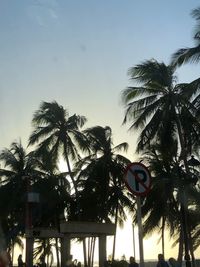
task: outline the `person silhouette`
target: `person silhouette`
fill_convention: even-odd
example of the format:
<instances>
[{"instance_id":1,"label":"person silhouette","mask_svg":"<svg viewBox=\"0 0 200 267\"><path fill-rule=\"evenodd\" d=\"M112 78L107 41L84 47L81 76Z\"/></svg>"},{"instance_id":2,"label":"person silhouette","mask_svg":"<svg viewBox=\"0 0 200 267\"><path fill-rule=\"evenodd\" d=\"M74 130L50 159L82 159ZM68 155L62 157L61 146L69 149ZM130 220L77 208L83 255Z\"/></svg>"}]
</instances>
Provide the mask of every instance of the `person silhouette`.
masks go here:
<instances>
[{"instance_id":1,"label":"person silhouette","mask_svg":"<svg viewBox=\"0 0 200 267\"><path fill-rule=\"evenodd\" d=\"M139 267L139 265L137 262L136 264L135 257L131 256L129 260L129 264L128 267Z\"/></svg>"},{"instance_id":2,"label":"person silhouette","mask_svg":"<svg viewBox=\"0 0 200 267\"><path fill-rule=\"evenodd\" d=\"M17 259L18 263L18 267L24 267L25 265L22 259L22 255L21 253L18 257L18 261Z\"/></svg>"},{"instance_id":3,"label":"person silhouette","mask_svg":"<svg viewBox=\"0 0 200 267\"><path fill-rule=\"evenodd\" d=\"M157 267L169 267L168 263L165 261L164 256L163 254L158 254L158 260Z\"/></svg>"},{"instance_id":4,"label":"person silhouette","mask_svg":"<svg viewBox=\"0 0 200 267\"><path fill-rule=\"evenodd\" d=\"M180 265L176 260L176 259L172 257L170 258L169 259L169 263L171 267L180 267Z\"/></svg>"}]
</instances>

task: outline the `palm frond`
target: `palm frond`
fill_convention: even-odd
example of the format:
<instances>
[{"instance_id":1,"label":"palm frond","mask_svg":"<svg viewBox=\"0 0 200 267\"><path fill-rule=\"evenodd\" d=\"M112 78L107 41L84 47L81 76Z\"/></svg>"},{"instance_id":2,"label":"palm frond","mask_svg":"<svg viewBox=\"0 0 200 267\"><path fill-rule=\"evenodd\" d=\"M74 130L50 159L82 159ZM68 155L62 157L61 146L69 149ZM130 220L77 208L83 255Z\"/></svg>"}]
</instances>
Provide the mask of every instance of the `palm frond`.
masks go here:
<instances>
[{"instance_id":1,"label":"palm frond","mask_svg":"<svg viewBox=\"0 0 200 267\"><path fill-rule=\"evenodd\" d=\"M116 152L114 151L118 152L122 151L127 152L129 146L127 142L124 142L118 145L113 148L113 152Z\"/></svg>"},{"instance_id":2,"label":"palm frond","mask_svg":"<svg viewBox=\"0 0 200 267\"><path fill-rule=\"evenodd\" d=\"M148 83L155 82L161 86L164 87L170 86L173 81L174 77L173 76L174 70L173 66L167 66L163 63L159 63L158 61L154 60L148 60L144 62L133 67L129 69L128 73L132 80L134 80L140 83L145 84L147 85Z\"/></svg>"},{"instance_id":3,"label":"palm frond","mask_svg":"<svg viewBox=\"0 0 200 267\"><path fill-rule=\"evenodd\" d=\"M189 63L195 63L199 62L200 58L200 45L198 45L198 46L190 48L182 48L180 49L172 55L172 64L175 66L181 66L182 64Z\"/></svg>"}]
</instances>

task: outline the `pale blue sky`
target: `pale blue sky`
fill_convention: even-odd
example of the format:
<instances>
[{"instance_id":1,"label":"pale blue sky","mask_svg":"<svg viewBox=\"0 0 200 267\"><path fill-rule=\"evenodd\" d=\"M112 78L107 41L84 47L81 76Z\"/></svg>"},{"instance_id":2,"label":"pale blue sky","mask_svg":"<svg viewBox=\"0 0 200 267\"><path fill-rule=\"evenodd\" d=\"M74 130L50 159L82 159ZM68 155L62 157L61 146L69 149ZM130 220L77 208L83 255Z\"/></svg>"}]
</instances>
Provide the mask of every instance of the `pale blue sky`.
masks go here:
<instances>
[{"instance_id":1,"label":"pale blue sky","mask_svg":"<svg viewBox=\"0 0 200 267\"><path fill-rule=\"evenodd\" d=\"M199 1L194 0L49 0L0 0L0 123L1 127L0 136L0 148L7 146L15 139L21 137L25 146L30 131L32 114L38 107L42 100L48 101L55 100L69 108L70 113L77 113L87 116L89 121L88 126L95 125L109 125L113 128L116 142L127 141L132 145L129 154L131 159L134 155L135 133L127 134L127 127L122 127L123 109L120 105L120 93L129 83L127 72L128 68L146 59L154 58L169 63L170 55L178 48L192 45L192 31L194 27L194 21L190 15L191 10L199 5ZM189 81L199 76L199 65L195 66L190 65L182 68L179 72L179 81ZM151 256L149 251L147 258ZM154 254L151 258L155 258Z\"/></svg>"},{"instance_id":2,"label":"pale blue sky","mask_svg":"<svg viewBox=\"0 0 200 267\"><path fill-rule=\"evenodd\" d=\"M127 140L132 146L134 142L132 135L126 133L126 127L121 127L123 115L123 109L120 105L120 91L128 85L127 69L132 66L146 59L154 58L168 62L171 54L178 48L192 44L192 32L194 21L190 15L190 10L198 6L198 0L150 0L68 0L0 0L0 30L1 34L0 41L0 118L1 130L0 134L1 146L7 146L16 138L21 137L25 144L30 130L30 123L33 111L37 109L41 100L50 101L54 99L68 108L71 113L75 112L87 116L89 121L88 125L100 124L105 125L111 125L115 134L117 142ZM198 75L198 66L184 68L179 79L190 80Z\"/></svg>"}]
</instances>

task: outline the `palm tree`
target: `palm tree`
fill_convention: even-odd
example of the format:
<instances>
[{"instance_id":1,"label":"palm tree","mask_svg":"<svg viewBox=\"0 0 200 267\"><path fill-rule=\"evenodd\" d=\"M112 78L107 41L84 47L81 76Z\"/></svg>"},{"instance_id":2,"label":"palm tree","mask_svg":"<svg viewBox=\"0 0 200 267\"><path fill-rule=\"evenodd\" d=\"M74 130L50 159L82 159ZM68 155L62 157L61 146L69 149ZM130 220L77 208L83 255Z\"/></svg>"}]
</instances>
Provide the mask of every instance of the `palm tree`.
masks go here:
<instances>
[{"instance_id":1,"label":"palm tree","mask_svg":"<svg viewBox=\"0 0 200 267\"><path fill-rule=\"evenodd\" d=\"M6 235L7 237L7 244L11 244L12 240L16 239L19 234L23 234L25 229L25 220L24 222L25 214L25 196L27 192L27 177L36 177L38 173L35 167L35 160L28 154L26 152L22 146L21 142L13 142L10 147L10 149L3 149L0 154L0 159L3 164L5 168L0 170L1 183L0 190L0 199L1 221L4 225L4 230L8 232Z\"/></svg>"},{"instance_id":2,"label":"palm tree","mask_svg":"<svg viewBox=\"0 0 200 267\"><path fill-rule=\"evenodd\" d=\"M54 261L54 256L53 249L56 245L53 238L51 238L47 240L44 239L40 240L36 240L36 247L34 249L33 256L35 260L39 260L40 261L42 257L43 258L47 260L47 267L51 267Z\"/></svg>"},{"instance_id":3,"label":"palm tree","mask_svg":"<svg viewBox=\"0 0 200 267\"><path fill-rule=\"evenodd\" d=\"M38 220L34 222L38 226L42 226L42 227L46 226L53 227L59 230L60 224L60 215L64 213L65 210L70 208L72 200L70 193L70 183L65 179L66 173L59 172L58 167L53 157L50 152L46 150L44 154L39 155L34 151L31 153L32 157L36 157L35 160L36 168L39 174L37 178L32 186L32 187L35 192L39 192L40 196L40 202L38 205L38 210L40 210L40 216L35 216Z\"/></svg>"},{"instance_id":4,"label":"palm tree","mask_svg":"<svg viewBox=\"0 0 200 267\"><path fill-rule=\"evenodd\" d=\"M114 147L112 138L112 131L110 127L105 127L97 126L85 130L84 132L90 142L91 154L80 161L75 165L78 171L78 183L81 190L80 196L82 205L81 209L82 211L81 216L84 220L101 221L110 221L110 218L114 218L116 230L118 222L122 223L126 216L124 209L125 207L131 210L132 204L132 200L127 194L123 181L123 176L125 168L130 161L125 157L117 153L121 151L126 151L128 147L128 143L122 143ZM113 258L114 260L115 244L115 239L116 235L115 233L113 251Z\"/></svg>"},{"instance_id":5,"label":"palm tree","mask_svg":"<svg viewBox=\"0 0 200 267\"><path fill-rule=\"evenodd\" d=\"M170 144L173 142L173 138L178 132L179 139L181 146L182 152L190 150L189 146L190 144L188 140L192 141L194 137L198 138L199 126L199 121L195 118L196 108L190 101L193 96L198 93L200 78L190 83L186 83L176 84L175 69L171 66L167 66L163 63L160 63L155 60L149 60L129 69L129 75L131 76L131 80L137 82L139 85L135 87L129 87L122 92L122 99L126 109L124 123L128 121L132 122L130 129L143 129L139 137L138 151L148 147L153 142L159 140L161 145ZM187 125L184 124L186 115L189 120ZM187 131L187 138L184 136Z\"/></svg>"},{"instance_id":6,"label":"palm tree","mask_svg":"<svg viewBox=\"0 0 200 267\"><path fill-rule=\"evenodd\" d=\"M161 234L162 246L162 252L164 256L165 249L164 238L165 238L164 233L166 227L170 230L170 235L173 236L178 232L181 227L181 220L180 207L179 196L180 192L179 190L180 178L177 173L177 169L180 168L179 163L177 156L177 144L174 142L174 146L170 147L165 151L161 150L160 144L152 145L149 150L145 150L143 154L142 159L151 171L153 181L151 191L149 195L143 200L142 211L144 218L144 234L151 234L154 230L158 230Z\"/></svg>"},{"instance_id":7,"label":"palm tree","mask_svg":"<svg viewBox=\"0 0 200 267\"><path fill-rule=\"evenodd\" d=\"M191 13L193 17L196 20L197 24L193 38L195 43L195 46L190 48L182 48L173 54L172 59L172 64L179 66L186 63L190 62L192 63L196 63L200 61L200 28L199 24L200 20L200 7L195 9Z\"/></svg>"},{"instance_id":8,"label":"palm tree","mask_svg":"<svg viewBox=\"0 0 200 267\"><path fill-rule=\"evenodd\" d=\"M88 148L88 144L84 134L80 132L80 128L84 126L86 119L84 116L80 116L75 114L70 116L66 109L55 101L53 102L42 102L39 109L34 114L32 122L34 127L34 130L31 135L29 139L29 145L33 145L38 144L37 150L38 154L44 154L48 150L57 162L62 154L66 162L68 169L69 174L73 184L74 189L77 195L77 188L76 183L71 167L70 160L74 161L80 159L78 148L85 150Z\"/></svg>"},{"instance_id":9,"label":"palm tree","mask_svg":"<svg viewBox=\"0 0 200 267\"><path fill-rule=\"evenodd\" d=\"M0 169L1 184L0 185L0 201L1 219L0 224L4 232L4 240L8 248L13 247L13 244L20 241L20 236L24 236L25 230L25 206L26 200L25 196L27 192L27 176L31 185L31 190L40 194L40 202L31 209L32 215L32 227L51 227L59 229L59 224L60 214L62 214L65 209L69 210L72 200L69 193L70 187L69 183L65 179L66 174L59 173L55 164L54 158L50 156L48 151L36 158L37 153L33 152L27 153L20 143L15 142L11 144L10 149L5 149L0 152L0 161L5 164L5 168ZM55 241L55 246L57 251L58 265L59 263L59 243Z\"/></svg>"},{"instance_id":10,"label":"palm tree","mask_svg":"<svg viewBox=\"0 0 200 267\"><path fill-rule=\"evenodd\" d=\"M37 169L40 173L39 179L35 180L33 187L35 191L40 193L40 202L38 205L38 212L35 217L36 220L34 222L35 226L56 228L60 232L60 216L65 211L69 210L71 205L72 199L70 195L70 183L65 179L66 173L60 173L56 164L54 157L47 150L44 154L38 155L33 150L32 154L33 156L37 155L36 161L37 165ZM40 253L40 248L43 247L43 244L48 244L49 248L48 250L51 255L49 255L51 258L52 252L51 247L55 247L57 260L57 266L60 267L60 243L58 238L50 240L44 240L37 241L38 246L36 250L36 254ZM46 251L44 249L43 253Z\"/></svg>"},{"instance_id":11,"label":"palm tree","mask_svg":"<svg viewBox=\"0 0 200 267\"><path fill-rule=\"evenodd\" d=\"M112 257L112 261L114 261L115 257L116 241L116 234L118 225L123 228L124 223L127 219L127 211L129 214L133 214L135 210L135 200L132 194L128 193L123 181L122 181L115 185L111 183L109 191L110 196L107 203L108 207L109 215L109 217L114 218L115 230L114 238L113 243Z\"/></svg>"},{"instance_id":12,"label":"palm tree","mask_svg":"<svg viewBox=\"0 0 200 267\"><path fill-rule=\"evenodd\" d=\"M190 171L187 162L187 157L190 152L195 140L199 140L200 123L196 117L197 110L194 104L191 100L198 92L200 79L198 79L190 83L177 84L173 66L167 66L163 63L160 63L155 60L148 60L130 69L129 71L132 81L138 82L138 86L133 87L129 87L123 91L122 98L126 106L126 111L124 121L125 124L128 120L132 122L131 129L142 129L139 139L138 146L138 151L140 151L151 146L151 144L159 141L161 146L164 147L173 145L174 139L177 139L180 144L180 153L188 179L190 178ZM184 188L182 188L183 193L182 206L182 218L184 225L184 237L186 257L189 260L188 249L187 218L184 205L187 207L186 200L184 193ZM190 119L185 124L186 119Z\"/></svg>"},{"instance_id":13,"label":"palm tree","mask_svg":"<svg viewBox=\"0 0 200 267\"><path fill-rule=\"evenodd\" d=\"M177 146L176 142L172 147L168 147L164 152L158 144L151 146L150 150L145 151L142 158L149 167L153 177L152 189L150 193L146 198L143 205L142 210L145 217L144 228L146 234L150 233L156 229L161 230L162 245L164 248L164 230L166 227L170 230L170 234L173 238L177 238L175 244L179 244L178 262L179 262L181 266L183 251L183 229L181 209L181 191L183 186L185 173L178 156ZM189 248L192 258L193 266L195 266L194 250L195 249L193 234L197 228L199 215L200 215L198 207L199 207L199 190L197 184L196 185L197 180L193 179L194 185L189 182L185 188L188 200L188 207L187 211L188 223L188 234Z\"/></svg>"},{"instance_id":14,"label":"palm tree","mask_svg":"<svg viewBox=\"0 0 200 267\"><path fill-rule=\"evenodd\" d=\"M20 236L16 236L10 240L10 244L8 244L8 252L10 256L11 254L11 263L13 267L13 264L15 252L15 246L19 246L17 247L23 251L24 247L24 244L22 238Z\"/></svg>"}]
</instances>

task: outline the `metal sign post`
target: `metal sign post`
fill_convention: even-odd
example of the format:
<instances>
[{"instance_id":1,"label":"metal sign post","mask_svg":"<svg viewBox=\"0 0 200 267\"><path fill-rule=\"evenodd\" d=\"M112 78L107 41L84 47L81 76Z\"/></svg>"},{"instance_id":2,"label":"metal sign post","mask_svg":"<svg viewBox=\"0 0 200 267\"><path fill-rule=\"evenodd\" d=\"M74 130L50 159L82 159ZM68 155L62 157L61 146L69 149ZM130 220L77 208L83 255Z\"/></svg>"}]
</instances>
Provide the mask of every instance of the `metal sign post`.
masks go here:
<instances>
[{"instance_id":1,"label":"metal sign post","mask_svg":"<svg viewBox=\"0 0 200 267\"><path fill-rule=\"evenodd\" d=\"M137 217L138 231L139 247L140 263L140 267L144 267L144 261L143 242L143 230L142 221L141 204L141 200L140 196L145 196L149 193L151 186L151 177L149 172L147 168L141 163L131 163L126 169L124 179L127 187L133 194L137 196L136 198L137 208Z\"/></svg>"},{"instance_id":2,"label":"metal sign post","mask_svg":"<svg viewBox=\"0 0 200 267\"><path fill-rule=\"evenodd\" d=\"M137 215L138 231L139 247L140 263L140 267L144 267L144 258L143 241L143 229L142 222L141 205L141 200L139 195L136 199L137 205Z\"/></svg>"},{"instance_id":3,"label":"metal sign post","mask_svg":"<svg viewBox=\"0 0 200 267\"><path fill-rule=\"evenodd\" d=\"M135 233L134 224L132 224L133 238L133 254L134 258L136 258L136 254L135 243Z\"/></svg>"}]
</instances>

